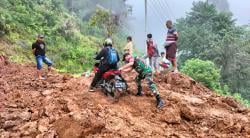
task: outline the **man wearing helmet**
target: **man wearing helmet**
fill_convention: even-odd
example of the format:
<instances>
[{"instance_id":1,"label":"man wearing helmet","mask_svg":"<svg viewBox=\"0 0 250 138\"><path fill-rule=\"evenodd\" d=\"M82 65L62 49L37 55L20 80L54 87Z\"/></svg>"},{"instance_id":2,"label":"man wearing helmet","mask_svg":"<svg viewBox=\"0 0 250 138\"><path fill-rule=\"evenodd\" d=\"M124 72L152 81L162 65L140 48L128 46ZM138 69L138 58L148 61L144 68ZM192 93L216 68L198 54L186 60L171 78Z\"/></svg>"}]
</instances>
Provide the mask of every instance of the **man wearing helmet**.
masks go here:
<instances>
[{"instance_id":1,"label":"man wearing helmet","mask_svg":"<svg viewBox=\"0 0 250 138\"><path fill-rule=\"evenodd\" d=\"M95 60L101 60L101 63L98 68L99 68L94 77L89 90L90 92L94 92L96 87L97 82L99 81L104 73L111 69L116 69L118 68L117 63L118 63L120 59L119 58L118 52L115 50L116 54L116 59L114 63L111 63L108 61L110 50L113 50L112 45L112 40L109 38L105 40L104 44L104 48L99 52L95 58Z\"/></svg>"},{"instance_id":2,"label":"man wearing helmet","mask_svg":"<svg viewBox=\"0 0 250 138\"><path fill-rule=\"evenodd\" d=\"M155 95L157 103L157 108L162 108L164 105L164 103L160 96L160 94L155 83L153 82L152 75L152 70L150 66L149 66L141 60L137 58L133 58L129 53L125 53L123 57L123 61L124 61L128 64L126 64L122 67L119 70L122 72L129 72L133 70L134 69L138 74L138 75L135 79L138 89L137 96L142 96L142 89L141 82L144 78L147 81L148 85L148 86L151 90L154 95Z\"/></svg>"}]
</instances>

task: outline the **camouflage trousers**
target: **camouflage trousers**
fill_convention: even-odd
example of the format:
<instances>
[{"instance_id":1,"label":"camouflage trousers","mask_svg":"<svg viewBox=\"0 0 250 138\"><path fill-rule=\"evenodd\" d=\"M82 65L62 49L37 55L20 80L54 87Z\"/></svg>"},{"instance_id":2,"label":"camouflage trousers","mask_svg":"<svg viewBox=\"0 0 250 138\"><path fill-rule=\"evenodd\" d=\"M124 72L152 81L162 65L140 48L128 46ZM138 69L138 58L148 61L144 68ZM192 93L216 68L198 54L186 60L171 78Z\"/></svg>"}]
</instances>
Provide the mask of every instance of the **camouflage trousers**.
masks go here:
<instances>
[{"instance_id":1,"label":"camouflage trousers","mask_svg":"<svg viewBox=\"0 0 250 138\"><path fill-rule=\"evenodd\" d=\"M139 74L135 79L138 89L138 92L141 92L142 90L141 82L144 78L146 80L147 84L151 91L154 95L159 95L159 92L156 85L154 81L153 80L151 72L150 74L142 75Z\"/></svg>"}]
</instances>

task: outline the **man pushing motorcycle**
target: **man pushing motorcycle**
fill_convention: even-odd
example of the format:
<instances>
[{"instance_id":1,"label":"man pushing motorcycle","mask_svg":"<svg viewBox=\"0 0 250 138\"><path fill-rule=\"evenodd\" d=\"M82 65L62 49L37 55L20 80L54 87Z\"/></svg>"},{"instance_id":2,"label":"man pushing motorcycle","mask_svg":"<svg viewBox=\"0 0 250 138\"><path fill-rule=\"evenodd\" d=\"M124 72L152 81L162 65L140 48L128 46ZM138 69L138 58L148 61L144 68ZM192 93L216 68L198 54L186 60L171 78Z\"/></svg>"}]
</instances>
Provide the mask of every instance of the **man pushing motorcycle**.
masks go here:
<instances>
[{"instance_id":1,"label":"man pushing motorcycle","mask_svg":"<svg viewBox=\"0 0 250 138\"><path fill-rule=\"evenodd\" d=\"M138 58L136 58L132 57L129 53L125 53L123 57L123 61L127 63L127 64L118 69L123 73L124 72L129 72L133 70L134 68L138 75L135 80L138 88L137 96L142 96L142 89L141 82L144 78L147 82L148 86L154 95L155 95L157 103L157 108L162 108L164 105L164 103L160 96L160 94L155 83L153 82L152 75L152 69L141 60Z\"/></svg>"},{"instance_id":2,"label":"man pushing motorcycle","mask_svg":"<svg viewBox=\"0 0 250 138\"><path fill-rule=\"evenodd\" d=\"M112 46L112 40L109 38L105 40L104 47L97 55L95 58L97 60L101 60L101 63L98 68L97 72L96 72L91 84L90 88L89 89L90 92L94 92L96 88L96 86L98 82L101 78L104 73L111 69L116 69L118 68L117 63L118 63L120 59L118 53Z\"/></svg>"}]
</instances>

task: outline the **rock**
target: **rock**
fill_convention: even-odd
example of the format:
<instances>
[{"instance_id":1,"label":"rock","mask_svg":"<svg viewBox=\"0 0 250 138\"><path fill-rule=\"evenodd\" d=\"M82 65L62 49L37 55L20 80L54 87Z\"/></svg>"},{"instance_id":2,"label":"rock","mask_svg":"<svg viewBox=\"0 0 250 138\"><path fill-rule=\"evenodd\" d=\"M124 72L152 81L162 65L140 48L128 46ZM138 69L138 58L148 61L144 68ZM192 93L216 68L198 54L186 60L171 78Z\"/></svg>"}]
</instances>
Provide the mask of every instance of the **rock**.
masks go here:
<instances>
[{"instance_id":1,"label":"rock","mask_svg":"<svg viewBox=\"0 0 250 138\"><path fill-rule=\"evenodd\" d=\"M53 130L52 130L48 131L48 132L37 135L36 138L56 138L57 137L57 133Z\"/></svg>"},{"instance_id":2,"label":"rock","mask_svg":"<svg viewBox=\"0 0 250 138\"><path fill-rule=\"evenodd\" d=\"M207 127L203 127L201 128L202 132L207 133L209 130L209 128Z\"/></svg>"},{"instance_id":3,"label":"rock","mask_svg":"<svg viewBox=\"0 0 250 138\"><path fill-rule=\"evenodd\" d=\"M240 133L242 129L242 125L240 123L236 123L233 127L234 132L239 133Z\"/></svg>"},{"instance_id":4,"label":"rock","mask_svg":"<svg viewBox=\"0 0 250 138\"><path fill-rule=\"evenodd\" d=\"M67 113L70 113L70 111L67 105L68 104L63 104L62 106L62 110Z\"/></svg>"},{"instance_id":5,"label":"rock","mask_svg":"<svg viewBox=\"0 0 250 138\"><path fill-rule=\"evenodd\" d=\"M201 99L197 97L189 96L185 96L185 100L189 103L194 106L201 106L205 104L205 102Z\"/></svg>"},{"instance_id":6,"label":"rock","mask_svg":"<svg viewBox=\"0 0 250 138\"><path fill-rule=\"evenodd\" d=\"M67 107L70 112L79 111L79 109L78 105L77 105L72 102L68 102L67 105Z\"/></svg>"},{"instance_id":7,"label":"rock","mask_svg":"<svg viewBox=\"0 0 250 138\"><path fill-rule=\"evenodd\" d=\"M32 136L36 135L37 131L37 122L29 122L18 128L18 129L21 133L23 136L31 136L32 134Z\"/></svg>"},{"instance_id":8,"label":"rock","mask_svg":"<svg viewBox=\"0 0 250 138\"><path fill-rule=\"evenodd\" d=\"M44 134L43 137L46 138L54 138L58 135L57 134L55 130L50 130L50 131Z\"/></svg>"},{"instance_id":9,"label":"rock","mask_svg":"<svg viewBox=\"0 0 250 138\"><path fill-rule=\"evenodd\" d=\"M13 113L3 112L0 114L1 118L3 118L5 120L18 120L19 118L16 113Z\"/></svg>"},{"instance_id":10,"label":"rock","mask_svg":"<svg viewBox=\"0 0 250 138\"><path fill-rule=\"evenodd\" d=\"M234 123L233 118L230 116L224 116L226 117L217 119L215 126L215 128L219 130L223 130L227 128L232 128L232 130L234 130L236 132L239 126L236 124L235 126ZM240 128L241 130L241 125Z\"/></svg>"},{"instance_id":11,"label":"rock","mask_svg":"<svg viewBox=\"0 0 250 138\"><path fill-rule=\"evenodd\" d=\"M44 134L39 134L34 138L44 138Z\"/></svg>"},{"instance_id":12,"label":"rock","mask_svg":"<svg viewBox=\"0 0 250 138\"><path fill-rule=\"evenodd\" d=\"M199 110L196 110L196 108L190 106L185 104L181 104L180 107L181 117L186 120L189 121L195 121L195 120L203 118L203 116Z\"/></svg>"},{"instance_id":13,"label":"rock","mask_svg":"<svg viewBox=\"0 0 250 138\"><path fill-rule=\"evenodd\" d=\"M21 137L21 133L19 132L15 132L17 133L11 133L10 136L12 138L20 138Z\"/></svg>"},{"instance_id":14,"label":"rock","mask_svg":"<svg viewBox=\"0 0 250 138\"><path fill-rule=\"evenodd\" d=\"M222 98L222 102L227 104L228 105L232 107L237 108L239 107L239 103L237 103L237 102L234 98L230 97L224 97L226 98Z\"/></svg>"},{"instance_id":15,"label":"rock","mask_svg":"<svg viewBox=\"0 0 250 138\"><path fill-rule=\"evenodd\" d=\"M50 118L49 116L49 124L51 124L55 122L56 121L56 117L55 116L51 116Z\"/></svg>"},{"instance_id":16,"label":"rock","mask_svg":"<svg viewBox=\"0 0 250 138\"><path fill-rule=\"evenodd\" d=\"M89 126L89 127L84 129L83 134L83 135L87 136L91 134L94 134L101 133L102 129L105 128L105 124L101 122L97 121L93 123L92 121L91 126Z\"/></svg>"},{"instance_id":17,"label":"rock","mask_svg":"<svg viewBox=\"0 0 250 138\"><path fill-rule=\"evenodd\" d=\"M46 116L45 114L45 110L47 109L43 108L41 109L39 109L38 114L39 117Z\"/></svg>"},{"instance_id":18,"label":"rock","mask_svg":"<svg viewBox=\"0 0 250 138\"><path fill-rule=\"evenodd\" d=\"M31 115L31 119L32 121L40 119L39 118L39 111L34 111Z\"/></svg>"},{"instance_id":19,"label":"rock","mask_svg":"<svg viewBox=\"0 0 250 138\"><path fill-rule=\"evenodd\" d=\"M55 105L49 105L45 107L44 110L44 115L48 117L52 116L53 114L53 110L55 109Z\"/></svg>"},{"instance_id":20,"label":"rock","mask_svg":"<svg viewBox=\"0 0 250 138\"><path fill-rule=\"evenodd\" d=\"M23 138L33 138L33 136L20 136Z\"/></svg>"},{"instance_id":21,"label":"rock","mask_svg":"<svg viewBox=\"0 0 250 138\"><path fill-rule=\"evenodd\" d=\"M16 104L9 104L5 106L8 108L17 108L19 106Z\"/></svg>"},{"instance_id":22,"label":"rock","mask_svg":"<svg viewBox=\"0 0 250 138\"><path fill-rule=\"evenodd\" d=\"M10 138L10 132L4 131L2 132L0 132L0 138Z\"/></svg>"},{"instance_id":23,"label":"rock","mask_svg":"<svg viewBox=\"0 0 250 138\"><path fill-rule=\"evenodd\" d=\"M243 106L239 106L237 109L237 112L241 113L246 112L248 111L247 107Z\"/></svg>"},{"instance_id":24,"label":"rock","mask_svg":"<svg viewBox=\"0 0 250 138\"><path fill-rule=\"evenodd\" d=\"M18 121L13 121L9 120L11 121L5 121L3 125L4 130L5 129L8 129L13 128L13 127L18 125L20 122Z\"/></svg>"},{"instance_id":25,"label":"rock","mask_svg":"<svg viewBox=\"0 0 250 138\"><path fill-rule=\"evenodd\" d=\"M250 135L250 123L248 124L244 127L247 134Z\"/></svg>"},{"instance_id":26,"label":"rock","mask_svg":"<svg viewBox=\"0 0 250 138\"><path fill-rule=\"evenodd\" d=\"M163 121L168 123L169 124L180 124L181 119L180 114L180 112L176 109L170 108L172 109L169 109L165 112L163 117L162 120Z\"/></svg>"},{"instance_id":27,"label":"rock","mask_svg":"<svg viewBox=\"0 0 250 138\"><path fill-rule=\"evenodd\" d=\"M181 84L182 88L190 88L192 83L192 81L187 79L183 79L180 81L180 85L181 83L182 85Z\"/></svg>"},{"instance_id":28,"label":"rock","mask_svg":"<svg viewBox=\"0 0 250 138\"><path fill-rule=\"evenodd\" d=\"M45 119L40 119L38 123L38 130L42 133L47 132L48 131L49 123L49 119L47 118L43 118Z\"/></svg>"},{"instance_id":29,"label":"rock","mask_svg":"<svg viewBox=\"0 0 250 138\"><path fill-rule=\"evenodd\" d=\"M72 119L68 117L64 117L66 118L62 118L58 120L54 123L54 127L56 128L56 132L57 132L59 137L62 138L72 138L83 137L82 133L83 133L84 128L76 121L75 121Z\"/></svg>"},{"instance_id":30,"label":"rock","mask_svg":"<svg viewBox=\"0 0 250 138\"><path fill-rule=\"evenodd\" d=\"M22 113L18 115L23 121L27 121L31 119L31 113L29 112L22 112Z\"/></svg>"},{"instance_id":31,"label":"rock","mask_svg":"<svg viewBox=\"0 0 250 138\"><path fill-rule=\"evenodd\" d=\"M88 110L81 112L72 112L70 113L73 119L80 122L81 121L85 120L86 119L91 117L89 116L93 116L93 113L92 112L88 112Z\"/></svg>"},{"instance_id":32,"label":"rock","mask_svg":"<svg viewBox=\"0 0 250 138\"><path fill-rule=\"evenodd\" d=\"M45 96L51 95L53 92L52 90L46 90L42 92L42 95Z\"/></svg>"},{"instance_id":33,"label":"rock","mask_svg":"<svg viewBox=\"0 0 250 138\"><path fill-rule=\"evenodd\" d=\"M182 101L181 97L178 95L174 93L171 93L168 98L169 101L175 101L173 102L178 103Z\"/></svg>"}]
</instances>

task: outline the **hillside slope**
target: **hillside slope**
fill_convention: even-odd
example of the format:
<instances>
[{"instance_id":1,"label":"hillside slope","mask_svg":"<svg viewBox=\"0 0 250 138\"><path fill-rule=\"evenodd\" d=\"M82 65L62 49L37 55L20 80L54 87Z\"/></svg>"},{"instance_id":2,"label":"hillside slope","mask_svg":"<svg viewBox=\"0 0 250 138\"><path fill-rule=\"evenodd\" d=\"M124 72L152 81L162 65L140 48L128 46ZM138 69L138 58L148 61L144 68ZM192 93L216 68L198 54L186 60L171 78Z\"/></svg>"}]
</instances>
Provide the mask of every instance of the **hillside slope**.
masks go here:
<instances>
[{"instance_id":1,"label":"hillside slope","mask_svg":"<svg viewBox=\"0 0 250 138\"><path fill-rule=\"evenodd\" d=\"M58 137L62 138L87 137L175 137L179 138L196 137L250 137L250 111L231 98L218 96L211 91L184 75L180 74L169 74L165 76L156 76L154 81L158 82L158 86L166 105L162 110L155 109L155 100L144 86L146 95L142 97L134 97L135 85L133 81L133 77L127 77L130 86L131 94L125 95L121 97L115 102L100 92L90 93L87 90L92 78L74 78L68 75L62 75L55 72L44 81L36 80L34 76L35 74L35 65L22 65L9 63L2 56L0 66L0 136L4 138L13 137L23 137L27 136L40 138L45 137Z\"/></svg>"}]
</instances>

